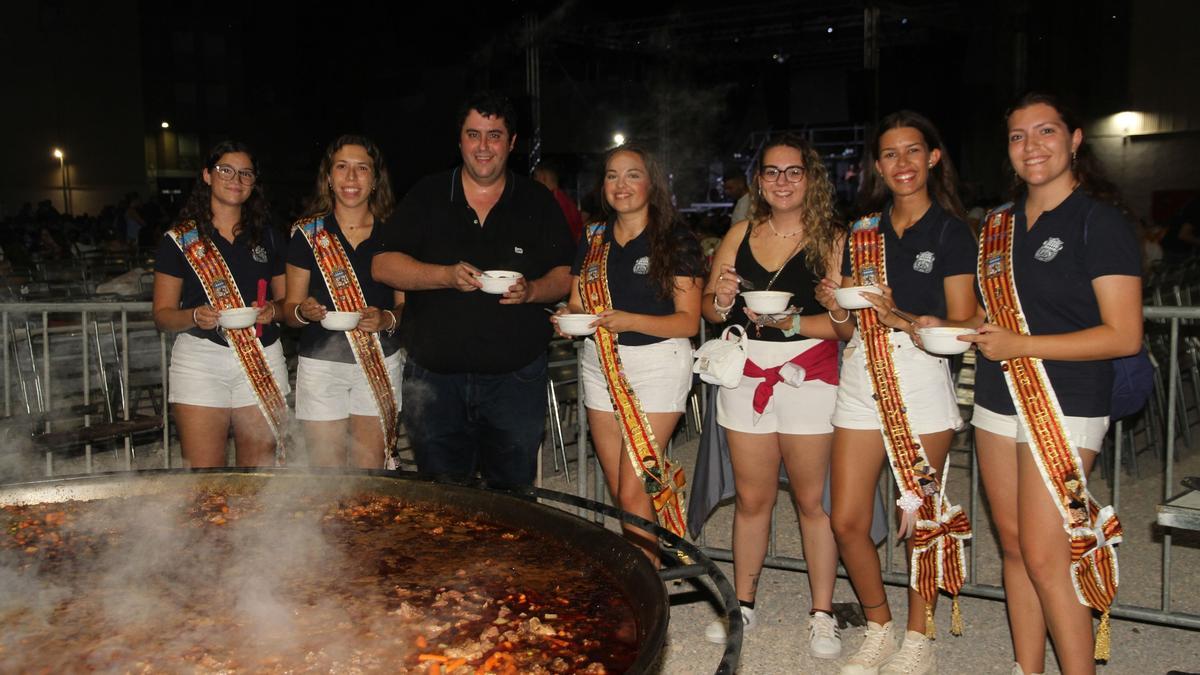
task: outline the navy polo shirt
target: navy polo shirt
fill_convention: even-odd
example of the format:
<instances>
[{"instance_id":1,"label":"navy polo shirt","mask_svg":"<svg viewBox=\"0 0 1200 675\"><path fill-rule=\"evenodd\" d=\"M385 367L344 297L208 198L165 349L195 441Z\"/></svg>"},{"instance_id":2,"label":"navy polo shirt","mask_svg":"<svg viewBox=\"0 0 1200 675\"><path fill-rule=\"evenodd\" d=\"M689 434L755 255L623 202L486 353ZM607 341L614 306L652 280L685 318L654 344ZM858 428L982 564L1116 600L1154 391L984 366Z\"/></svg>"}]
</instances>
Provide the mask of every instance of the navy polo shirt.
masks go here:
<instances>
[{"instance_id":1,"label":"navy polo shirt","mask_svg":"<svg viewBox=\"0 0 1200 675\"><path fill-rule=\"evenodd\" d=\"M383 249L380 233L386 228L386 223L376 223L369 237L353 249L333 215L324 215L324 228L337 238L350 261L368 306L390 310L395 306L393 289L374 280L371 275L371 262L374 255ZM355 363L353 352L343 331L328 331L318 322L312 322L302 328L298 355L305 357L345 363ZM334 304L326 283L316 264L312 249L304 235L297 228L294 232L288 246L287 263L310 273L308 294L329 310L334 310ZM385 355L390 355L399 349L399 337L382 332L378 333ZM384 316L382 325L388 325L388 320Z\"/></svg>"},{"instance_id":2,"label":"navy polo shirt","mask_svg":"<svg viewBox=\"0 0 1200 675\"><path fill-rule=\"evenodd\" d=\"M1101 317L1091 281L1101 276L1118 275L1141 277L1140 250L1133 226L1115 207L1095 200L1078 188L1057 207L1042 214L1031 230L1027 230L1023 198L1014 205L1013 272L1019 299L1032 335L1069 333L1101 325ZM1111 361L1045 361L1044 365L1065 416L1100 417L1109 415L1112 386ZM999 364L979 355L976 368L975 402L996 413L1012 415L1016 412Z\"/></svg>"},{"instance_id":3,"label":"navy polo shirt","mask_svg":"<svg viewBox=\"0 0 1200 675\"><path fill-rule=\"evenodd\" d=\"M615 226L610 222L604 229L604 242L610 244L607 260L607 277L610 298L614 309L633 313L659 316L672 315L675 311L674 297L662 298L650 275L650 259L649 236L645 230L622 246L614 241ZM704 275L703 257L698 240L687 227L676 226L671 234L676 256L675 276L699 277ZM645 345L663 341L665 338L634 332L618 333L618 343L622 345ZM581 240L571 272L573 276L579 277L589 246L588 236L583 236Z\"/></svg>"},{"instance_id":4,"label":"navy polo shirt","mask_svg":"<svg viewBox=\"0 0 1200 675\"><path fill-rule=\"evenodd\" d=\"M452 265L464 260L481 270L498 269L519 271L529 280L540 278L554 268L570 265L574 245L565 218L553 196L545 187L531 179L508 172L503 194L482 223L465 198L459 168L425 177L411 189L382 233L384 251L402 252L425 264ZM553 331L542 304L500 305L500 296L477 290L436 289L407 292L401 336L410 358L427 370L444 374L461 373L498 374L514 372L544 354Z\"/></svg>"},{"instance_id":5,"label":"navy polo shirt","mask_svg":"<svg viewBox=\"0 0 1200 675\"><path fill-rule=\"evenodd\" d=\"M214 232L210 239L224 259L233 276L245 306L251 306L257 298L259 280L264 279L269 283L274 277L285 274L285 254L282 236L269 226L264 228L260 242L251 249L244 235L238 235L232 243ZM201 283L180 249L169 235L164 235L158 245L154 271L182 279L180 308L189 309L210 304ZM223 346L228 346L217 328L206 331L194 326L185 332L197 337L204 338ZM263 325L262 344L267 347L279 338L279 325L274 321ZM268 289L268 300L272 296Z\"/></svg>"},{"instance_id":6,"label":"navy polo shirt","mask_svg":"<svg viewBox=\"0 0 1200 675\"><path fill-rule=\"evenodd\" d=\"M946 317L945 278L959 275L974 275L976 271L977 245L968 225L943 209L937 202L933 201L929 209L900 236L896 234L890 218L891 203L881 213L879 226L884 234L887 282L893 292L893 298L897 307L910 314ZM848 277L851 273L850 242L848 237L843 257L842 274Z\"/></svg>"}]
</instances>

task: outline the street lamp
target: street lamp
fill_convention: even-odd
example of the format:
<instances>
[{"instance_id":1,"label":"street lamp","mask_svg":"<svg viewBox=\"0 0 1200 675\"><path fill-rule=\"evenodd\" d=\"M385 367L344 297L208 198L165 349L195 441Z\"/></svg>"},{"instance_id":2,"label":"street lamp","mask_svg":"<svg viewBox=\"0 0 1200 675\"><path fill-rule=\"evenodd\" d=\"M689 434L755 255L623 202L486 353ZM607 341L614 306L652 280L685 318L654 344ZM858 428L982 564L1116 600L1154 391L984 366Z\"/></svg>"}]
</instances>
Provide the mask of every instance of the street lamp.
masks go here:
<instances>
[{"instance_id":1,"label":"street lamp","mask_svg":"<svg viewBox=\"0 0 1200 675\"><path fill-rule=\"evenodd\" d=\"M63 197L63 205L64 215L70 215L68 178L64 152L58 148L54 148L52 152L52 156L60 161L61 182Z\"/></svg>"},{"instance_id":2,"label":"street lamp","mask_svg":"<svg viewBox=\"0 0 1200 675\"><path fill-rule=\"evenodd\" d=\"M618 132L613 135L612 140L615 146L620 146L625 144L626 136L622 133Z\"/></svg>"},{"instance_id":3,"label":"street lamp","mask_svg":"<svg viewBox=\"0 0 1200 675\"><path fill-rule=\"evenodd\" d=\"M160 125L162 129L168 129L170 126L169 122L164 120L165 121L162 121Z\"/></svg>"}]
</instances>

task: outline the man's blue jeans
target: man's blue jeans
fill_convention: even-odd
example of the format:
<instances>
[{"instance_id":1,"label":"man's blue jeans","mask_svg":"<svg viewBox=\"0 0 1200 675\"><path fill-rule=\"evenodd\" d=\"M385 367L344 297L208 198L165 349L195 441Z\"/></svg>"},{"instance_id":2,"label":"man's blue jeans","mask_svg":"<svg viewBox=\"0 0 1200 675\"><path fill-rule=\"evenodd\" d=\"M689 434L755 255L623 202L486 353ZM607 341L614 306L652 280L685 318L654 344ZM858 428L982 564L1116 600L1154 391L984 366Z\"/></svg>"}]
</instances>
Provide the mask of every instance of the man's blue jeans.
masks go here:
<instances>
[{"instance_id":1,"label":"man's blue jeans","mask_svg":"<svg viewBox=\"0 0 1200 675\"><path fill-rule=\"evenodd\" d=\"M402 385L403 421L414 452L419 472L440 479L462 482L472 481L478 471L490 487L514 487L531 485L535 479L537 450L543 439L547 402L547 358L544 354L519 370L504 374L441 374L426 370L410 358L405 365Z\"/></svg>"}]
</instances>

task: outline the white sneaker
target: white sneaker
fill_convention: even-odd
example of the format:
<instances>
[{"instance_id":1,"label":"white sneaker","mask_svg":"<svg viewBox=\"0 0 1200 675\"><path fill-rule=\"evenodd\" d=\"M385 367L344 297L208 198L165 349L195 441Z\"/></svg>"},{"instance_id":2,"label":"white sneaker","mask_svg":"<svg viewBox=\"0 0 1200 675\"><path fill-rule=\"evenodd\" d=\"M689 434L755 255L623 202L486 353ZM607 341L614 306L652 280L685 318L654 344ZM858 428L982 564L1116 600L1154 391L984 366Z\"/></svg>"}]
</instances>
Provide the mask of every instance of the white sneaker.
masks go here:
<instances>
[{"instance_id":1,"label":"white sneaker","mask_svg":"<svg viewBox=\"0 0 1200 675\"><path fill-rule=\"evenodd\" d=\"M1011 675L1044 675L1041 673L1032 673L1028 674L1024 673L1024 672L1019 664L1014 662L1013 667L1011 671Z\"/></svg>"},{"instance_id":2,"label":"white sneaker","mask_svg":"<svg viewBox=\"0 0 1200 675\"><path fill-rule=\"evenodd\" d=\"M706 639L712 643L724 645L727 641L727 622L723 617L715 620L706 627L705 634ZM743 623L743 636L755 627L756 623L754 608L740 607Z\"/></svg>"},{"instance_id":3,"label":"white sneaker","mask_svg":"<svg viewBox=\"0 0 1200 675\"><path fill-rule=\"evenodd\" d=\"M809 618L809 646L810 652L815 658L830 659L836 658L841 655L842 645L836 619L825 611L816 611Z\"/></svg>"},{"instance_id":4,"label":"white sneaker","mask_svg":"<svg viewBox=\"0 0 1200 675\"><path fill-rule=\"evenodd\" d=\"M922 633L910 630L905 635L903 642L898 652L879 669L879 675L924 675L936 672L936 661L934 643Z\"/></svg>"},{"instance_id":5,"label":"white sneaker","mask_svg":"<svg viewBox=\"0 0 1200 675\"><path fill-rule=\"evenodd\" d=\"M841 675L877 675L882 664L898 650L892 636L892 622L890 621L882 626L874 622L868 622L863 642L859 649L840 670Z\"/></svg>"}]
</instances>

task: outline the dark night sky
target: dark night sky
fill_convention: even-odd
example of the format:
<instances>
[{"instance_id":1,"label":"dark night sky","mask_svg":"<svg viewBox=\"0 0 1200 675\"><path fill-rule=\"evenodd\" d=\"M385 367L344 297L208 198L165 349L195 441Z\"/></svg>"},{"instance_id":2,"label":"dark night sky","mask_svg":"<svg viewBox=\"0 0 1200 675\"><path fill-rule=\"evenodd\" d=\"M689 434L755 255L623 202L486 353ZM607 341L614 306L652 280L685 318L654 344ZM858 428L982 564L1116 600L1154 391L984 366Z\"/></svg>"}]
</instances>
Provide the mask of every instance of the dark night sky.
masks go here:
<instances>
[{"instance_id":1,"label":"dark night sky","mask_svg":"<svg viewBox=\"0 0 1200 675\"><path fill-rule=\"evenodd\" d=\"M202 0L118 0L97 4L74 0L31 0L8 10L9 63L40 43L58 47L44 54L52 63L24 74L32 84L51 72L58 92L78 90L79 61L92 58L97 45L138 43L140 73L104 71L110 79L140 79L141 119L121 122L125 109L101 108L114 124L140 126L148 142L160 139L159 120L171 120L171 134L194 139L200 153L223 137L242 137L259 150L266 182L281 200L295 200L309 188L321 149L340 133L355 131L373 136L386 151L395 186L401 194L418 177L457 162L454 112L468 91L484 85L510 93L525 112L514 167L528 164L531 99L526 93L526 46L536 44L540 60L542 153L564 165L569 175L594 170L594 160L617 130L659 149L677 175L681 203L700 195L694 179L716 164L734 168L733 155L751 151L750 134L771 129L871 123L875 117L905 106L924 112L938 123L964 178L991 193L1002 181L1001 111L1019 93L1034 87L1067 94L1088 118L1127 109L1130 28L1128 0L1033 2L1026 0L898 0L879 4L879 69L864 69L864 2L713 2L706 0L627 3L509 1L424 3L419 17L411 4L380 1L216 4ZM31 159L56 137L70 145L80 123L38 94L54 118L43 139L30 142ZM89 157L76 151L80 183L87 182ZM18 122L48 124L31 111ZM57 180L47 163L45 182Z\"/></svg>"}]
</instances>

